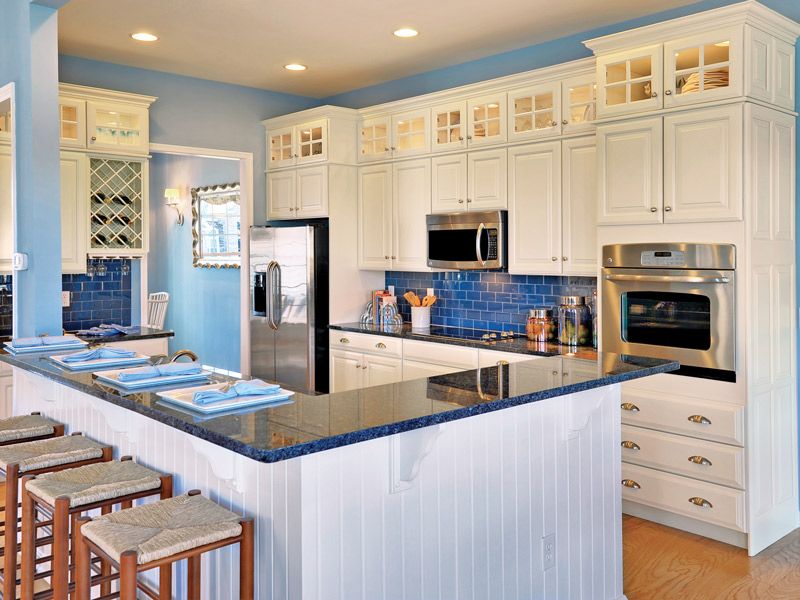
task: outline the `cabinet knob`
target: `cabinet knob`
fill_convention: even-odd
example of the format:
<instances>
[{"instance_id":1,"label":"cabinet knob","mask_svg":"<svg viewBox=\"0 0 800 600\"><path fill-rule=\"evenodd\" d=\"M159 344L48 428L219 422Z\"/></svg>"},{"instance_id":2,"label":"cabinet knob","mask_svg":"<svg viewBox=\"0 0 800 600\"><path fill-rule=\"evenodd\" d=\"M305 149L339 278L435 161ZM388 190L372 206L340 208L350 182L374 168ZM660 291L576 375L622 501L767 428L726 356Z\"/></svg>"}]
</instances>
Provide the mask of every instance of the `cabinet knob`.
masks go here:
<instances>
[{"instance_id":1,"label":"cabinet knob","mask_svg":"<svg viewBox=\"0 0 800 600\"><path fill-rule=\"evenodd\" d=\"M568 121L567 119L563 119L562 122L563 125L568 125Z\"/></svg>"},{"instance_id":2,"label":"cabinet knob","mask_svg":"<svg viewBox=\"0 0 800 600\"><path fill-rule=\"evenodd\" d=\"M670 212L672 211L672 207L670 206L665 206L664 210L666 211L664 212Z\"/></svg>"},{"instance_id":3,"label":"cabinet knob","mask_svg":"<svg viewBox=\"0 0 800 600\"><path fill-rule=\"evenodd\" d=\"M467 198L466 202L468 203L472 203L472 199L468 198Z\"/></svg>"},{"instance_id":4,"label":"cabinet knob","mask_svg":"<svg viewBox=\"0 0 800 600\"><path fill-rule=\"evenodd\" d=\"M397 148L393 146L389 148L392 150L390 151L395 151L396 149Z\"/></svg>"},{"instance_id":5,"label":"cabinet knob","mask_svg":"<svg viewBox=\"0 0 800 600\"><path fill-rule=\"evenodd\" d=\"M665 95L672 95L672 90L666 90L665 93Z\"/></svg>"},{"instance_id":6,"label":"cabinet knob","mask_svg":"<svg viewBox=\"0 0 800 600\"><path fill-rule=\"evenodd\" d=\"M563 256L562 259L562 261L567 261L568 259L568 257L567 256Z\"/></svg>"},{"instance_id":7,"label":"cabinet knob","mask_svg":"<svg viewBox=\"0 0 800 600\"><path fill-rule=\"evenodd\" d=\"M385 255L385 260L391 259L390 258L390 256L389 255Z\"/></svg>"},{"instance_id":8,"label":"cabinet knob","mask_svg":"<svg viewBox=\"0 0 800 600\"><path fill-rule=\"evenodd\" d=\"M387 152L391 149L388 147L384 147L384 152Z\"/></svg>"},{"instance_id":9,"label":"cabinet knob","mask_svg":"<svg viewBox=\"0 0 800 600\"><path fill-rule=\"evenodd\" d=\"M704 508L713 508L713 504L707 500L703 498L699 497L693 497L688 499L689 502L697 506Z\"/></svg>"},{"instance_id":10,"label":"cabinet knob","mask_svg":"<svg viewBox=\"0 0 800 600\"><path fill-rule=\"evenodd\" d=\"M701 415L692 415L687 418L687 420L694 423L706 425L710 425L711 421L707 418Z\"/></svg>"},{"instance_id":11,"label":"cabinet knob","mask_svg":"<svg viewBox=\"0 0 800 600\"><path fill-rule=\"evenodd\" d=\"M464 141L464 137L463 136L459 136L459 141Z\"/></svg>"},{"instance_id":12,"label":"cabinet knob","mask_svg":"<svg viewBox=\"0 0 800 600\"><path fill-rule=\"evenodd\" d=\"M635 442L627 440L621 442L621 447L627 449L638 451L641 449L639 445Z\"/></svg>"},{"instance_id":13,"label":"cabinet knob","mask_svg":"<svg viewBox=\"0 0 800 600\"><path fill-rule=\"evenodd\" d=\"M95 142L97 140L96 136L92 136L91 139L92 142Z\"/></svg>"},{"instance_id":14,"label":"cabinet knob","mask_svg":"<svg viewBox=\"0 0 800 600\"><path fill-rule=\"evenodd\" d=\"M692 462L699 465L706 466L712 466L712 462L703 456L697 455L692 456L688 457L688 461Z\"/></svg>"},{"instance_id":15,"label":"cabinet knob","mask_svg":"<svg viewBox=\"0 0 800 600\"><path fill-rule=\"evenodd\" d=\"M651 207L650 210L651 213L653 213L657 212L658 209L655 207Z\"/></svg>"},{"instance_id":16,"label":"cabinet knob","mask_svg":"<svg viewBox=\"0 0 800 600\"><path fill-rule=\"evenodd\" d=\"M499 360L498 362L497 360L496 366L505 366L509 365L509 362L505 360Z\"/></svg>"},{"instance_id":17,"label":"cabinet knob","mask_svg":"<svg viewBox=\"0 0 800 600\"><path fill-rule=\"evenodd\" d=\"M348 338L344 337L339 339L340 343L344 344L348 344L350 341Z\"/></svg>"},{"instance_id":18,"label":"cabinet knob","mask_svg":"<svg viewBox=\"0 0 800 600\"><path fill-rule=\"evenodd\" d=\"M472 136L470 135L468 135L466 136L467 140L471 140L472 138Z\"/></svg>"},{"instance_id":19,"label":"cabinet knob","mask_svg":"<svg viewBox=\"0 0 800 600\"><path fill-rule=\"evenodd\" d=\"M294 158L298 158L299 156L298 154L294 154L293 156Z\"/></svg>"},{"instance_id":20,"label":"cabinet knob","mask_svg":"<svg viewBox=\"0 0 800 600\"><path fill-rule=\"evenodd\" d=\"M390 258L394 260L396 260L396 256L391 256Z\"/></svg>"},{"instance_id":21,"label":"cabinet knob","mask_svg":"<svg viewBox=\"0 0 800 600\"><path fill-rule=\"evenodd\" d=\"M629 402L626 402L621 404L621 408L624 410L632 412L638 412L640 411L639 407L634 404Z\"/></svg>"},{"instance_id":22,"label":"cabinet knob","mask_svg":"<svg viewBox=\"0 0 800 600\"><path fill-rule=\"evenodd\" d=\"M559 259L555 256L551 257L551 259L554 263L555 262Z\"/></svg>"},{"instance_id":23,"label":"cabinet knob","mask_svg":"<svg viewBox=\"0 0 800 600\"><path fill-rule=\"evenodd\" d=\"M362 367L365 371L368 367L367 365L363 365Z\"/></svg>"},{"instance_id":24,"label":"cabinet knob","mask_svg":"<svg viewBox=\"0 0 800 600\"><path fill-rule=\"evenodd\" d=\"M637 482L631 479L622 479L621 484L625 487L633 489L639 489L642 487Z\"/></svg>"},{"instance_id":25,"label":"cabinet knob","mask_svg":"<svg viewBox=\"0 0 800 600\"><path fill-rule=\"evenodd\" d=\"M552 127L554 127L558 125L558 122L556 121L552 121L551 124Z\"/></svg>"},{"instance_id":26,"label":"cabinet knob","mask_svg":"<svg viewBox=\"0 0 800 600\"><path fill-rule=\"evenodd\" d=\"M458 202L459 204L463 204L464 202L464 200L463 199L459 199Z\"/></svg>"},{"instance_id":27,"label":"cabinet knob","mask_svg":"<svg viewBox=\"0 0 800 600\"><path fill-rule=\"evenodd\" d=\"M658 94L655 91L651 93L651 97L654 98L656 98Z\"/></svg>"},{"instance_id":28,"label":"cabinet knob","mask_svg":"<svg viewBox=\"0 0 800 600\"><path fill-rule=\"evenodd\" d=\"M385 343L381 342L378 343L374 346L378 349L385 349L386 347Z\"/></svg>"}]
</instances>

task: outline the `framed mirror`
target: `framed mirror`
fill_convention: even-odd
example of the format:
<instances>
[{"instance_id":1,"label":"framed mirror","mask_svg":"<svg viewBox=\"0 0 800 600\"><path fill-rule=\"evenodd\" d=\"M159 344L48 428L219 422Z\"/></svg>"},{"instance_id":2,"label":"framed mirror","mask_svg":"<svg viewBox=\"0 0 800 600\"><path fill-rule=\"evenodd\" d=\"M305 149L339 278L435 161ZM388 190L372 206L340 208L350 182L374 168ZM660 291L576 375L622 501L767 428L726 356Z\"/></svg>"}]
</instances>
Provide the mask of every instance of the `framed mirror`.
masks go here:
<instances>
[{"instance_id":1,"label":"framed mirror","mask_svg":"<svg viewBox=\"0 0 800 600\"><path fill-rule=\"evenodd\" d=\"M192 210L193 267L205 268L240 268L241 259L240 190L239 182L195 188L191 188Z\"/></svg>"}]
</instances>

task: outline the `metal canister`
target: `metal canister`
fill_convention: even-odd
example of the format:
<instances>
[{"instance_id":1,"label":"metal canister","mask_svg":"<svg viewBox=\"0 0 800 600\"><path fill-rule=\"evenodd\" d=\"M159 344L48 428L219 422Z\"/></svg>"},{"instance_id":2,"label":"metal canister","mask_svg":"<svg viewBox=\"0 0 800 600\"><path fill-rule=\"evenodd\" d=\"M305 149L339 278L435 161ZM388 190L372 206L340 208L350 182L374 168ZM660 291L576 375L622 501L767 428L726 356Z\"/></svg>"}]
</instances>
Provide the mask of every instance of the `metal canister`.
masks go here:
<instances>
[{"instance_id":1,"label":"metal canister","mask_svg":"<svg viewBox=\"0 0 800 600\"><path fill-rule=\"evenodd\" d=\"M558 314L558 340L562 345L573 346L591 345L592 341L591 311L585 302L585 296L561 296L559 301Z\"/></svg>"},{"instance_id":2,"label":"metal canister","mask_svg":"<svg viewBox=\"0 0 800 600\"><path fill-rule=\"evenodd\" d=\"M526 335L529 340L537 342L549 342L554 340L556 332L556 321L553 316L553 309L545 307L530 309L526 327Z\"/></svg>"}]
</instances>

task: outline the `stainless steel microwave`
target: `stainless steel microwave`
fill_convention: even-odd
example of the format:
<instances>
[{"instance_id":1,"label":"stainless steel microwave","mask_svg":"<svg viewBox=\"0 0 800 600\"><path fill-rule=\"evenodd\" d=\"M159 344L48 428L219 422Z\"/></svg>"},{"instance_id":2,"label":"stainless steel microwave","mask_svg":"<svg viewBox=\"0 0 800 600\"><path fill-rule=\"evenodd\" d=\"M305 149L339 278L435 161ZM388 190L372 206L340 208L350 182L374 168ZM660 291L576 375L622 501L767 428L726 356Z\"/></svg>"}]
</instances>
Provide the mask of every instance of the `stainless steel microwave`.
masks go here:
<instances>
[{"instance_id":1,"label":"stainless steel microwave","mask_svg":"<svg viewBox=\"0 0 800 600\"><path fill-rule=\"evenodd\" d=\"M507 243L506 239L507 219L507 211L488 211L484 212L467 212L426 215L427 231L427 265L435 268L463 270L500 269L506 267Z\"/></svg>"}]
</instances>

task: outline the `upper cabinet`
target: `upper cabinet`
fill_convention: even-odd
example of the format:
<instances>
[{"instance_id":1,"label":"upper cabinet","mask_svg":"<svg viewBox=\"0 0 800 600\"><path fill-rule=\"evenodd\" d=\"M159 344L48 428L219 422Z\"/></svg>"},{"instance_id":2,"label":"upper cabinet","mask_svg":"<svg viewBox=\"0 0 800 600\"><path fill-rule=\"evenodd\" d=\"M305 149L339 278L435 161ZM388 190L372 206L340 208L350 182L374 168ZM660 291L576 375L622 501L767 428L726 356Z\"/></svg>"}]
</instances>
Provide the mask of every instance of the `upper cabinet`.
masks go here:
<instances>
[{"instance_id":1,"label":"upper cabinet","mask_svg":"<svg viewBox=\"0 0 800 600\"><path fill-rule=\"evenodd\" d=\"M599 56L597 60L598 101L597 112L599 117L603 117L647 111L661 107L662 73L662 45L656 45L608 55Z\"/></svg>"},{"instance_id":2,"label":"upper cabinet","mask_svg":"<svg viewBox=\"0 0 800 600\"><path fill-rule=\"evenodd\" d=\"M432 131L432 151L458 150L466 147L467 127L466 113L467 109L466 102L462 101L457 101L437 106L431 109Z\"/></svg>"},{"instance_id":3,"label":"upper cabinet","mask_svg":"<svg viewBox=\"0 0 800 600\"><path fill-rule=\"evenodd\" d=\"M424 154L430 152L430 131L429 126L430 112L426 109L422 109L392 116L392 155L398 157L419 154Z\"/></svg>"},{"instance_id":4,"label":"upper cabinet","mask_svg":"<svg viewBox=\"0 0 800 600\"><path fill-rule=\"evenodd\" d=\"M328 143L327 126L327 119L318 120L272 131L268 135L269 157L270 165L274 167L289 166L323 161L327 160L327 147Z\"/></svg>"},{"instance_id":5,"label":"upper cabinet","mask_svg":"<svg viewBox=\"0 0 800 600\"><path fill-rule=\"evenodd\" d=\"M467 132L467 139L470 146L486 145L506 142L506 93L496 93L467 100Z\"/></svg>"},{"instance_id":6,"label":"upper cabinet","mask_svg":"<svg viewBox=\"0 0 800 600\"><path fill-rule=\"evenodd\" d=\"M542 85L509 92L508 97L508 108L509 122L508 135L509 141L522 140L558 134L561 126L561 85L559 81Z\"/></svg>"},{"instance_id":7,"label":"upper cabinet","mask_svg":"<svg viewBox=\"0 0 800 600\"><path fill-rule=\"evenodd\" d=\"M59 84L59 126L60 144L62 148L131 156L147 155L149 151L149 107L157 99L153 97L66 84Z\"/></svg>"},{"instance_id":8,"label":"upper cabinet","mask_svg":"<svg viewBox=\"0 0 800 600\"><path fill-rule=\"evenodd\" d=\"M359 153L359 160L363 162L372 161L383 159L391 155L391 119L387 115L363 120L360 126Z\"/></svg>"},{"instance_id":9,"label":"upper cabinet","mask_svg":"<svg viewBox=\"0 0 800 600\"><path fill-rule=\"evenodd\" d=\"M593 132L596 109L597 87L594 73L567 78L561 82L561 94L562 104L561 115L562 133L567 134L582 132Z\"/></svg>"}]
</instances>

